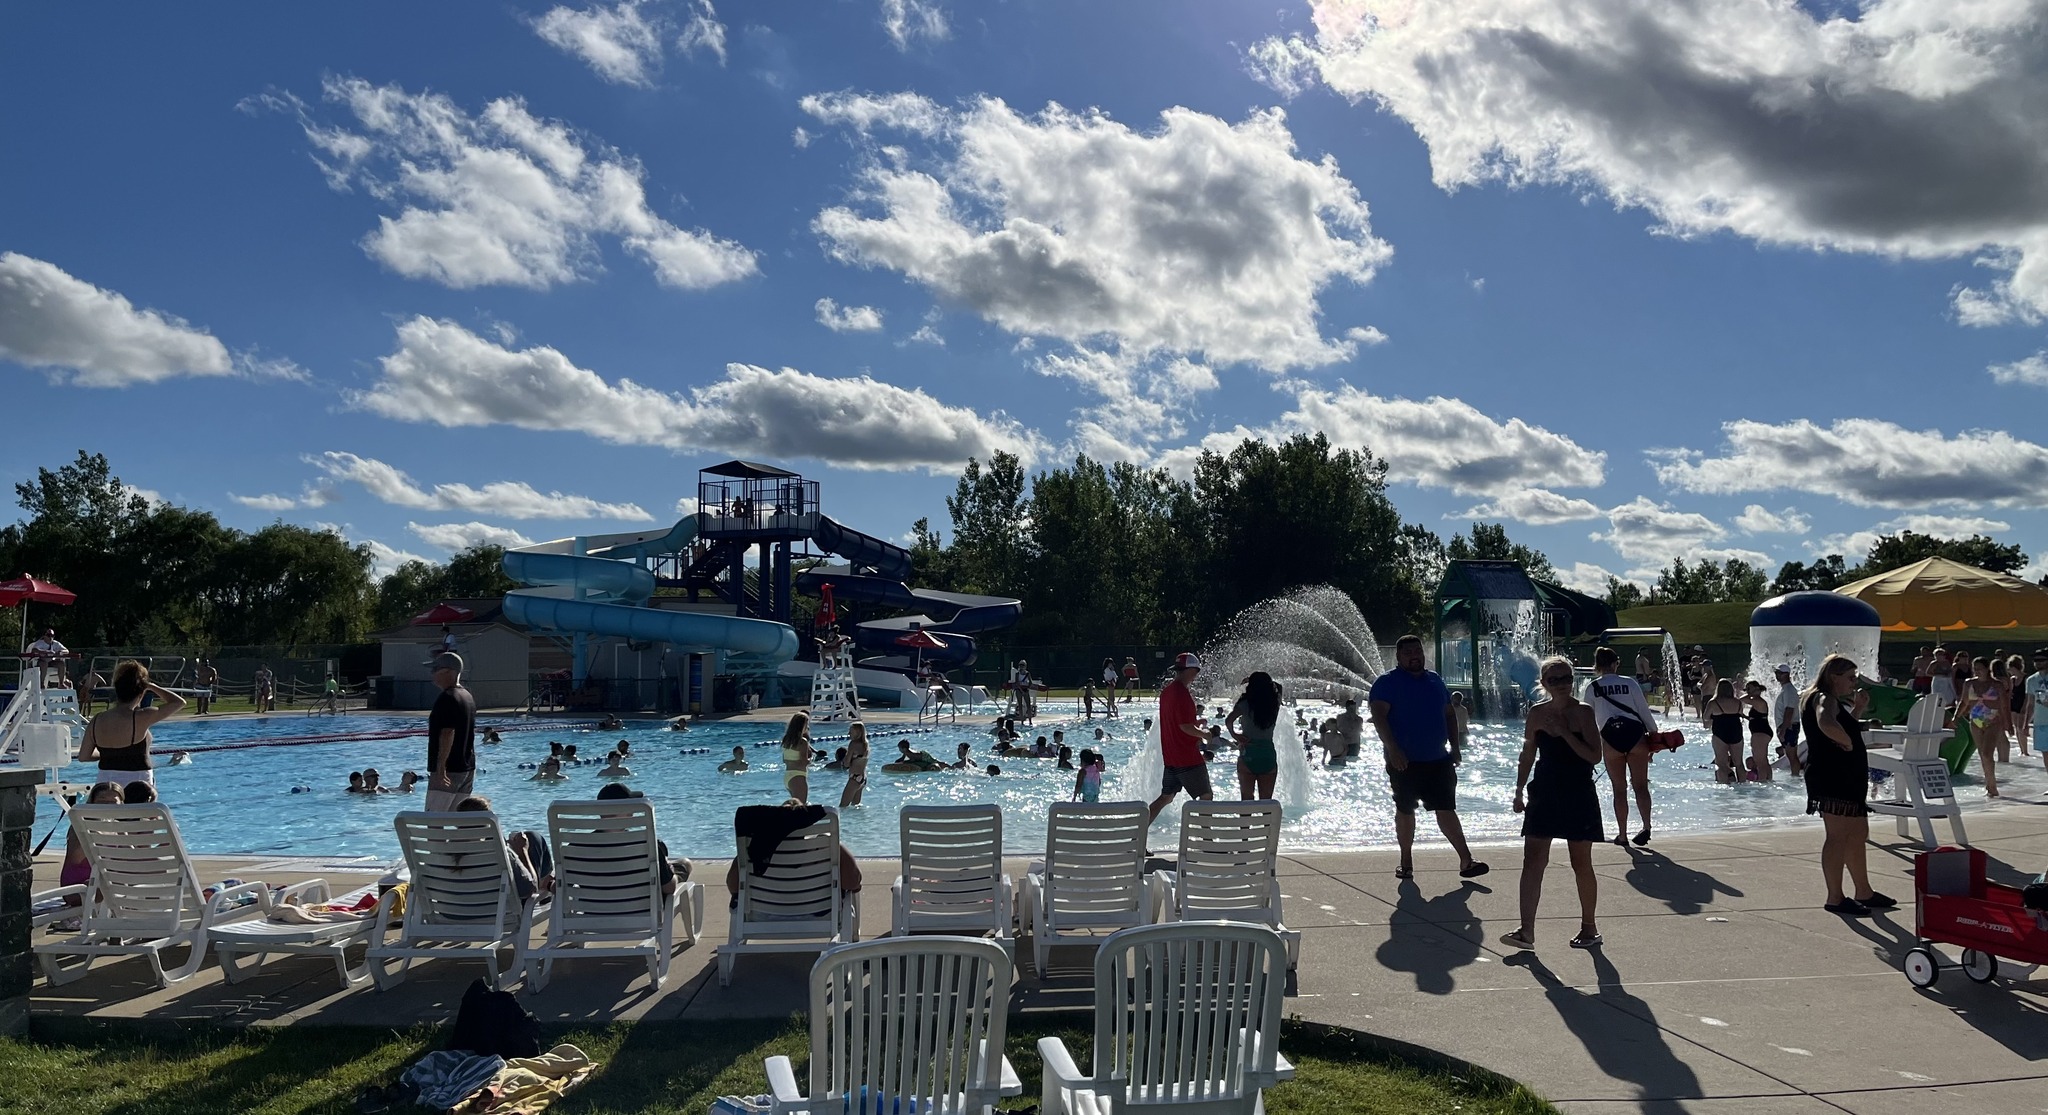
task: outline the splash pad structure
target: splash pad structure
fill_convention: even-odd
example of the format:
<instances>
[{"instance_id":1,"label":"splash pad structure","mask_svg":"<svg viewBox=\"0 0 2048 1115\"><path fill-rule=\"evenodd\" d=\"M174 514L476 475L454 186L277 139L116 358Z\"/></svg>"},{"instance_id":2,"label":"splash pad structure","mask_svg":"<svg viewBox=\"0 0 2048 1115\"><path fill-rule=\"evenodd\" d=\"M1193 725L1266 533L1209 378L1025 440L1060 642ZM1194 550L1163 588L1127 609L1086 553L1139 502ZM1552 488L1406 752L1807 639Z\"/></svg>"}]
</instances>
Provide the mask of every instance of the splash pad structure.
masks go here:
<instances>
[{"instance_id":1,"label":"splash pad structure","mask_svg":"<svg viewBox=\"0 0 2048 1115\"><path fill-rule=\"evenodd\" d=\"M1516 718L1535 696L1538 663L1543 655L1571 636L1597 634L1615 627L1615 612L1604 601L1532 578L1518 562L1491 560L1456 560L1449 563L1434 600L1436 668L1448 686L1471 692L1475 717L1489 719Z\"/></svg>"},{"instance_id":2,"label":"splash pad structure","mask_svg":"<svg viewBox=\"0 0 2048 1115\"><path fill-rule=\"evenodd\" d=\"M1803 689L1827 654L1841 654L1849 658L1868 676L1877 676L1877 656L1881 635L1881 621L1877 609L1859 599L1828 591L1802 591L1775 597L1759 605L1751 615L1749 677L1761 680L1776 663L1789 664L1794 683Z\"/></svg>"}]
</instances>

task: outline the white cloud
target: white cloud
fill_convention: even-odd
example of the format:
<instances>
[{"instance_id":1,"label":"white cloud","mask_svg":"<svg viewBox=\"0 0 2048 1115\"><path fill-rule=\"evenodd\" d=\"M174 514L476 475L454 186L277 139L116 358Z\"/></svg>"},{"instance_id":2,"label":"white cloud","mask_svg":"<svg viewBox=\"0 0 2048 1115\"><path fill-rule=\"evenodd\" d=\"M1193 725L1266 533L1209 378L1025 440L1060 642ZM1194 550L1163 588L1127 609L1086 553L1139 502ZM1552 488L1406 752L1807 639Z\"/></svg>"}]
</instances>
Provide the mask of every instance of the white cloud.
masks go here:
<instances>
[{"instance_id":1,"label":"white cloud","mask_svg":"<svg viewBox=\"0 0 2048 1115\"><path fill-rule=\"evenodd\" d=\"M1693 512L1682 512L1639 495L1636 499L1608 510L1609 531L1591 533L1590 538L1607 543L1623 558L1636 564L1628 576L1647 584L1676 557L1691 562L1704 561L1722 562L1735 557L1762 568L1771 564L1768 555L1752 549L1711 545L1726 539L1728 530L1707 516Z\"/></svg>"},{"instance_id":2,"label":"white cloud","mask_svg":"<svg viewBox=\"0 0 2048 1115\"><path fill-rule=\"evenodd\" d=\"M493 545L508 549L533 545L533 541L516 530L475 521L464 523L428 524L408 522L408 529L427 544L452 553L483 545Z\"/></svg>"},{"instance_id":3,"label":"white cloud","mask_svg":"<svg viewBox=\"0 0 2048 1115\"><path fill-rule=\"evenodd\" d=\"M1377 396L1341 383L1334 391L1304 385L1296 391L1296 408L1280 419L1282 429L1325 432L1337 446L1367 447L1389 464L1389 478L1471 495L1506 495L1535 487L1596 487L1604 482L1605 453L1586 449L1568 437L1513 417L1500 423L1459 398L1431 397L1421 401Z\"/></svg>"},{"instance_id":4,"label":"white cloud","mask_svg":"<svg viewBox=\"0 0 2048 1115\"><path fill-rule=\"evenodd\" d=\"M1827 535L1808 546L1816 554L1840 553L1852 564L1861 561L1882 536L1910 532L1944 539L1962 539L1977 535L1994 535L2011 529L2011 523L1979 516L1912 514L1894 518L1857 532Z\"/></svg>"},{"instance_id":5,"label":"white cloud","mask_svg":"<svg viewBox=\"0 0 2048 1115\"><path fill-rule=\"evenodd\" d=\"M816 320L822 325L835 332L861 332L880 331L883 326L883 313L871 306L840 306L834 299L827 297L818 299L814 306Z\"/></svg>"},{"instance_id":6,"label":"white cloud","mask_svg":"<svg viewBox=\"0 0 2048 1115\"><path fill-rule=\"evenodd\" d=\"M398 327L398 349L381 360L382 376L372 389L353 397L356 405L389 418L454 426L511 425L531 429L576 431L612 443L811 459L854 469L955 469L971 457L986 459L1000 449L1034 461L1042 447L1037 437L999 414L989 417L865 376L837 379L735 363L727 365L723 379L678 396L623 379L610 383L547 346L511 351L450 322L416 317Z\"/></svg>"},{"instance_id":7,"label":"white cloud","mask_svg":"<svg viewBox=\"0 0 2048 1115\"><path fill-rule=\"evenodd\" d=\"M726 27L718 19L711 0L689 0L688 6L689 14L675 42L678 49L687 55L694 55L700 51L714 55L721 66L727 61L726 42Z\"/></svg>"},{"instance_id":8,"label":"white cloud","mask_svg":"<svg viewBox=\"0 0 2048 1115\"><path fill-rule=\"evenodd\" d=\"M1956 313L1964 323L2040 320L2048 305L2048 151L2039 122L2048 86L2048 36L2041 35L2041 6L2026 0L1883 0L1821 5L1783 0L1695 0L1685 3L1642 3L1637 0L1478 0L1442 5L1403 0L1318 0L1313 37L1263 44L1251 51L1251 66L1282 92L1298 89L1312 70L1337 92L1405 119L1429 147L1434 180L1445 189L1493 181L1561 184L1604 194L1618 206L1641 207L1678 235L1730 232L1759 242L1923 258L1981 255L1999 277L1983 289L1958 291Z\"/></svg>"},{"instance_id":9,"label":"white cloud","mask_svg":"<svg viewBox=\"0 0 2048 1115\"><path fill-rule=\"evenodd\" d=\"M700 502L697 496L683 496L678 498L673 508L679 515L689 515L697 513L700 508Z\"/></svg>"},{"instance_id":10,"label":"white cloud","mask_svg":"<svg viewBox=\"0 0 2048 1115\"><path fill-rule=\"evenodd\" d=\"M384 462L344 452L330 451L305 458L334 483L355 482L384 503L420 510L451 510L498 515L518 519L579 519L610 518L628 521L650 521L654 517L634 503L605 503L583 496L538 491L524 482L496 481L478 488L459 483L434 485L431 490L420 487L404 472Z\"/></svg>"},{"instance_id":11,"label":"white cloud","mask_svg":"<svg viewBox=\"0 0 2048 1115\"><path fill-rule=\"evenodd\" d=\"M1543 488L1529 488L1503 494L1490 501L1446 517L1471 520L1505 519L1535 525L1544 525L1601 518L1606 512L1588 500L1566 496Z\"/></svg>"},{"instance_id":12,"label":"white cloud","mask_svg":"<svg viewBox=\"0 0 2048 1115\"><path fill-rule=\"evenodd\" d=\"M904 339L903 344L926 344L942 348L947 343L944 337L932 324L925 324Z\"/></svg>"},{"instance_id":13,"label":"white cloud","mask_svg":"<svg viewBox=\"0 0 2048 1115\"><path fill-rule=\"evenodd\" d=\"M1345 335L1347 339L1358 344L1368 346L1376 346L1384 343L1389 339L1386 334L1375 326L1352 327L1346 331Z\"/></svg>"},{"instance_id":14,"label":"white cloud","mask_svg":"<svg viewBox=\"0 0 2048 1115\"><path fill-rule=\"evenodd\" d=\"M881 23L893 44L901 51L907 51L915 40L934 42L943 41L950 37L950 27L944 10L937 0L881 0Z\"/></svg>"},{"instance_id":15,"label":"white cloud","mask_svg":"<svg viewBox=\"0 0 2048 1115\"><path fill-rule=\"evenodd\" d=\"M1662 483L1686 491L1723 494L1785 490L1832 496L1857 505L1920 509L1944 504L2034 508L2048 507L2048 448L2001 431L1971 430L1949 437L1936 430L1909 430L1886 420L1842 419L1827 427L1803 419L1778 425L1742 419L1722 425L1727 444L1719 457L1688 450L1671 451L1654 470Z\"/></svg>"},{"instance_id":16,"label":"white cloud","mask_svg":"<svg viewBox=\"0 0 2048 1115\"><path fill-rule=\"evenodd\" d=\"M1141 461L1148 446L1161 439L1185 436L1187 418L1197 397L1219 387L1213 369L1181 357L1168 361L1135 361L1110 353L1079 348L1040 357L1033 365L1040 374L1077 383L1102 400L1077 410L1072 424L1078 450L1099 461Z\"/></svg>"},{"instance_id":17,"label":"white cloud","mask_svg":"<svg viewBox=\"0 0 2048 1115\"><path fill-rule=\"evenodd\" d=\"M1771 511L1757 504L1750 504L1734 519L1734 525L1746 534L1775 533L1804 534L1811 528L1811 519L1793 508L1788 507L1776 512Z\"/></svg>"},{"instance_id":18,"label":"white cloud","mask_svg":"<svg viewBox=\"0 0 2048 1115\"><path fill-rule=\"evenodd\" d=\"M292 497L274 494L261 494L254 496L241 496L230 493L229 499L237 504L261 511L280 512L293 509L299 506L299 501Z\"/></svg>"},{"instance_id":19,"label":"white cloud","mask_svg":"<svg viewBox=\"0 0 2048 1115\"><path fill-rule=\"evenodd\" d=\"M545 41L585 62L603 79L619 84L641 87L651 86L662 59L662 32L657 20L649 20L641 0L623 0L617 4L578 10L563 6L554 7L531 21L531 26Z\"/></svg>"},{"instance_id":20,"label":"white cloud","mask_svg":"<svg viewBox=\"0 0 2048 1115\"><path fill-rule=\"evenodd\" d=\"M1365 284L1392 254L1371 232L1368 207L1331 158L1301 158L1281 110L1258 111L1236 125L1184 108L1168 109L1153 133L1137 132L1099 112L1076 113L1054 104L1029 117L992 98L950 110L913 94L878 96L845 93L805 97L801 106L816 119L866 133L885 128L932 140L924 154L883 147L865 169L853 204L823 210L813 224L833 257L851 264L895 270L1015 335L1051 338L1132 358L1187 355L1215 365L1248 364L1272 370L1325 365L1354 355L1358 341L1323 336L1318 295L1334 280Z\"/></svg>"},{"instance_id":21,"label":"white cloud","mask_svg":"<svg viewBox=\"0 0 2048 1115\"><path fill-rule=\"evenodd\" d=\"M2042 351L2020 360L2005 364L1991 366L1987 369L1995 382L2002 384L2016 384L2048 388L2048 351Z\"/></svg>"},{"instance_id":22,"label":"white cloud","mask_svg":"<svg viewBox=\"0 0 2048 1115\"><path fill-rule=\"evenodd\" d=\"M1604 598L1608 590L1609 577L1626 581L1630 579L1622 577L1597 564L1580 561L1575 563L1568 569L1558 568L1559 583L1566 587L1586 594ZM1650 584L1638 581L1639 586L1647 589Z\"/></svg>"},{"instance_id":23,"label":"white cloud","mask_svg":"<svg viewBox=\"0 0 2048 1115\"><path fill-rule=\"evenodd\" d=\"M473 118L442 93L411 93L353 78L330 78L324 85L325 97L348 108L360 130L318 124L295 98L266 97L264 103L296 113L332 187L359 188L400 212L384 217L361 244L370 256L401 275L458 288L504 285L541 289L589 277L599 268L598 237L613 237L652 268L660 284L680 289L700 289L748 277L759 271L752 251L700 229L682 230L648 208L641 165L557 122L534 117L517 97L498 99Z\"/></svg>"},{"instance_id":24,"label":"white cloud","mask_svg":"<svg viewBox=\"0 0 2048 1115\"><path fill-rule=\"evenodd\" d=\"M1318 84L1320 56L1315 46L1300 36L1285 38L1275 36L1256 42L1246 50L1246 69L1251 76L1288 98L1299 96Z\"/></svg>"},{"instance_id":25,"label":"white cloud","mask_svg":"<svg viewBox=\"0 0 2048 1115\"><path fill-rule=\"evenodd\" d=\"M351 545L365 545L370 549L372 556L372 578L381 579L390 575L403 565L413 561L435 564L434 560L423 555L399 549L374 539L357 541L349 540ZM338 528L335 533L342 533Z\"/></svg>"},{"instance_id":26,"label":"white cloud","mask_svg":"<svg viewBox=\"0 0 2048 1115\"><path fill-rule=\"evenodd\" d=\"M0 254L0 357L33 368L52 369L72 385L95 387L116 387L155 382L182 375L217 376L235 373L236 363L220 340L178 318L151 309L138 309L121 294L91 285L42 260L9 252Z\"/></svg>"}]
</instances>

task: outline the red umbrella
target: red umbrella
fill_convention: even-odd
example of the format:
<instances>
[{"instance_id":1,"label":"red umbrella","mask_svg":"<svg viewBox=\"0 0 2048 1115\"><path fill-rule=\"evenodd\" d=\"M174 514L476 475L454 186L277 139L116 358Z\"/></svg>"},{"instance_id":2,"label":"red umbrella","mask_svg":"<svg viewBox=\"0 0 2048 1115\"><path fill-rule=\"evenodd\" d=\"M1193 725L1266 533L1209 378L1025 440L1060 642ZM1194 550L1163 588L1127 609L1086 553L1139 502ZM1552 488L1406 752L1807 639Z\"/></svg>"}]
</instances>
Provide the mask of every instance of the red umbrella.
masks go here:
<instances>
[{"instance_id":1,"label":"red umbrella","mask_svg":"<svg viewBox=\"0 0 2048 1115\"><path fill-rule=\"evenodd\" d=\"M919 626L893 640L896 645L914 648L915 652L914 665L914 674L922 674L922 650L927 649L942 649L948 645L946 641Z\"/></svg>"},{"instance_id":2,"label":"red umbrella","mask_svg":"<svg viewBox=\"0 0 2048 1115\"><path fill-rule=\"evenodd\" d=\"M25 646L26 618L26 605L30 603L44 603L65 606L75 602L76 594L59 586L28 576L24 576L0 582L0 607L20 607L20 643Z\"/></svg>"},{"instance_id":3,"label":"red umbrella","mask_svg":"<svg viewBox=\"0 0 2048 1115\"><path fill-rule=\"evenodd\" d=\"M416 616L410 621L414 625L423 625L446 624L466 621L474 615L473 610L450 604L444 601Z\"/></svg>"}]
</instances>

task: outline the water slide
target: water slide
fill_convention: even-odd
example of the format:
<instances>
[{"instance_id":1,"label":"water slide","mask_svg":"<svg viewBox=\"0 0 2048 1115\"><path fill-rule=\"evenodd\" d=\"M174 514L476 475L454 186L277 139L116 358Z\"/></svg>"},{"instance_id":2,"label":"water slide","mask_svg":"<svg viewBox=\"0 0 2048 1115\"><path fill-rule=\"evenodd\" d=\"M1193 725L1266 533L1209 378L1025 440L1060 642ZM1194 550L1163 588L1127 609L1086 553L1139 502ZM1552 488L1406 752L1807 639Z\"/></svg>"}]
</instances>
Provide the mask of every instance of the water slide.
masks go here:
<instances>
[{"instance_id":1,"label":"water slide","mask_svg":"<svg viewBox=\"0 0 2048 1115\"><path fill-rule=\"evenodd\" d=\"M797 590L816 595L821 584L831 583L836 601L877 605L911 614L857 624L850 633L857 647L873 656L862 663L886 669L910 670L913 660L895 640L914 629L927 629L947 640L947 648L923 651L922 659L947 668L969 664L976 654L974 635L1012 627L1021 615L1021 602L1014 598L914 589L903 583L911 573L910 553L897 545L851 529L822 516L813 537L821 549L847 559L854 568L874 569L874 574L805 572L796 579Z\"/></svg>"},{"instance_id":2,"label":"water slide","mask_svg":"<svg viewBox=\"0 0 2048 1115\"><path fill-rule=\"evenodd\" d=\"M768 620L647 607L656 586L653 574L636 562L651 555L685 552L696 534L697 522L693 514L668 529L555 540L505 552L503 567L508 576L530 587L507 593L503 609L508 619L534 628L669 643L682 652L728 651L766 666L793 659L799 649L796 634L788 625Z\"/></svg>"}]
</instances>

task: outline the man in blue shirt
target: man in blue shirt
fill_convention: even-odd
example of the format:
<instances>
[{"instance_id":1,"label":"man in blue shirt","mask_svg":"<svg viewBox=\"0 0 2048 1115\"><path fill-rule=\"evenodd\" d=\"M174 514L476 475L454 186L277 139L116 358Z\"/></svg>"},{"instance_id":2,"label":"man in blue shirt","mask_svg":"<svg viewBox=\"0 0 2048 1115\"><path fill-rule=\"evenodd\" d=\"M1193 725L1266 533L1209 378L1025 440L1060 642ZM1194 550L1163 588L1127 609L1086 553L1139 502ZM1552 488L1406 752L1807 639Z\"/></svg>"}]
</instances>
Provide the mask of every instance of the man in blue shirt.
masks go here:
<instances>
[{"instance_id":1,"label":"man in blue shirt","mask_svg":"<svg viewBox=\"0 0 2048 1115\"><path fill-rule=\"evenodd\" d=\"M1396 879L1413 879L1412 852L1417 804L1433 811L1440 829L1460 858L1460 877L1471 878L1485 874L1489 867L1471 857L1455 807L1456 766L1462 761L1463 734L1452 708L1448 688L1437 673L1425 669L1421 639L1410 633L1396 643L1396 669L1381 676L1372 685L1369 696L1372 723L1383 744L1396 811L1396 832L1401 854Z\"/></svg>"}]
</instances>

